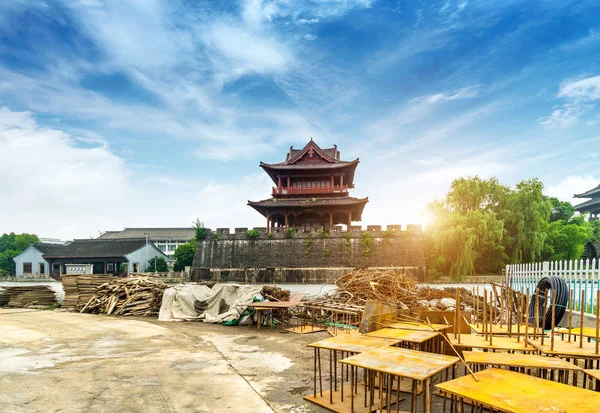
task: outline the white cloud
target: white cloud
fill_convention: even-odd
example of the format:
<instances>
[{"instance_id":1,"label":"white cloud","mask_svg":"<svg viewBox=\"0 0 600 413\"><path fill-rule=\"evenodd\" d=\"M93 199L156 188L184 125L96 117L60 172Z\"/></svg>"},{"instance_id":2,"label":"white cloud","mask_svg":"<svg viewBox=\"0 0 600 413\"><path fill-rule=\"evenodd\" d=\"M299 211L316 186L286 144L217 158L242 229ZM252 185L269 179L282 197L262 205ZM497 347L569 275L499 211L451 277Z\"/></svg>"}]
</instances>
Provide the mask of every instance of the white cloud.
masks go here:
<instances>
[{"instance_id":1,"label":"white cloud","mask_svg":"<svg viewBox=\"0 0 600 413\"><path fill-rule=\"evenodd\" d=\"M29 232L44 236L66 239L96 237L99 231L117 230L127 226L187 226L198 216L208 227L241 226L264 226L263 218L246 204L247 200L267 199L272 182L265 173L259 172L242 177L238 181L225 184L210 182L201 186L195 181L183 180L159 170L153 173L147 170L135 175L124 160L114 154L105 146L82 148L77 146L77 137L56 129L41 127L30 112L14 112L7 108L0 108L0 184L3 196L0 205L0 226L3 232Z\"/></svg>"},{"instance_id":2,"label":"white cloud","mask_svg":"<svg viewBox=\"0 0 600 413\"><path fill-rule=\"evenodd\" d=\"M562 201L568 201L575 205L584 202L584 199L574 198L573 195L585 192L596 187L600 183L600 179L591 175L579 176L581 175L572 175L565 178L558 183L546 185L545 191L544 191L547 196L555 197Z\"/></svg>"},{"instance_id":3,"label":"white cloud","mask_svg":"<svg viewBox=\"0 0 600 413\"><path fill-rule=\"evenodd\" d=\"M305 39L309 41L313 41L317 39L317 36L312 34L306 34L304 37Z\"/></svg>"},{"instance_id":4,"label":"white cloud","mask_svg":"<svg viewBox=\"0 0 600 413\"><path fill-rule=\"evenodd\" d=\"M557 96L558 98L562 98L568 100L562 106L554 110L550 116L539 119L539 123L546 128L556 128L565 129L573 126L579 121L580 117L595 107L594 102L600 98L600 76L594 76L581 79L565 81L561 84Z\"/></svg>"},{"instance_id":5,"label":"white cloud","mask_svg":"<svg viewBox=\"0 0 600 413\"><path fill-rule=\"evenodd\" d=\"M568 52L583 48L588 47L600 41L600 30L593 28L589 30L587 35L570 42L564 44L558 47L562 52Z\"/></svg>"},{"instance_id":6,"label":"white cloud","mask_svg":"<svg viewBox=\"0 0 600 413\"><path fill-rule=\"evenodd\" d=\"M72 237L82 226L93 225L100 217L116 213L119 208L119 200L128 199L130 177L123 160L113 154L103 146L86 149L78 148L74 137L59 130L46 129L39 126L29 112L14 112L6 108L0 108L0 184L3 189L3 198L0 204L0 226L3 230L28 231L48 236Z\"/></svg>"},{"instance_id":7,"label":"white cloud","mask_svg":"<svg viewBox=\"0 0 600 413\"><path fill-rule=\"evenodd\" d=\"M319 22L320 20L319 18L315 18L307 19L302 18L297 20L297 23L302 24L315 24Z\"/></svg>"},{"instance_id":8,"label":"white cloud","mask_svg":"<svg viewBox=\"0 0 600 413\"><path fill-rule=\"evenodd\" d=\"M217 77L227 81L232 80L250 72L263 74L284 72L293 59L288 50L273 38L263 35L256 34L238 27L221 23L216 23L210 27L208 31L204 33L203 38L206 45L221 57L212 57L213 62L223 73Z\"/></svg>"},{"instance_id":9,"label":"white cloud","mask_svg":"<svg viewBox=\"0 0 600 413\"><path fill-rule=\"evenodd\" d=\"M596 100L600 99L600 75L598 76L590 77L577 80L563 82L560 87L557 97L560 97L573 99Z\"/></svg>"}]
</instances>

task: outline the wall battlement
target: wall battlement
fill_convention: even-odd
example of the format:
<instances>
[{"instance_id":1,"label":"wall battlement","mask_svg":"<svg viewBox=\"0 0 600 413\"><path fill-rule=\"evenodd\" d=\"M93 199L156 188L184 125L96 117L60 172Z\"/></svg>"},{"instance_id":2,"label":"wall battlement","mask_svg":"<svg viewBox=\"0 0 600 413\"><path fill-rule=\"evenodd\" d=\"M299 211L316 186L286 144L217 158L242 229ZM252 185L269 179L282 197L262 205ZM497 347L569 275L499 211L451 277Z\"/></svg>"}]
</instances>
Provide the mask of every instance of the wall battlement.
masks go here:
<instances>
[{"instance_id":1,"label":"wall battlement","mask_svg":"<svg viewBox=\"0 0 600 413\"><path fill-rule=\"evenodd\" d=\"M255 239L283 239L299 237L307 237L310 233L314 237L324 233L321 231L306 231L302 229L294 230L293 236L286 235L286 229L281 227L276 227L271 229L271 235L267 234L267 227L256 227L254 228L242 227L232 229L228 228L206 229L206 235L205 240L224 240L249 239L248 234L248 230L254 229L259 231L260 235ZM396 235L402 236L408 234L421 232L421 224L410 224L403 230L401 225L387 225L385 231L381 225L369 225L365 227L359 226L350 226L349 231L344 231L342 226L334 226L328 233L328 237L335 238L344 238L348 232L352 238L358 237L362 237L365 232L369 232L372 237L390 237Z\"/></svg>"},{"instance_id":2,"label":"wall battlement","mask_svg":"<svg viewBox=\"0 0 600 413\"><path fill-rule=\"evenodd\" d=\"M223 279L215 274L229 273L234 269L289 269L305 269L304 273L310 269L328 269L376 267L394 267L410 269L418 278L422 278L425 272L425 259L422 242L420 225L409 226L403 231L400 226L390 225L383 231L379 225L371 225L364 229L359 226L351 226L348 232L335 227L331 232L317 231L300 231L292 233L276 228L268 235L265 228L254 228L259 230L259 236L253 237L248 235L248 228L236 228L233 233L227 228L220 228L215 231L207 231L205 239L198 241L192 267L203 273L202 278ZM289 280L280 282L295 282Z\"/></svg>"}]
</instances>

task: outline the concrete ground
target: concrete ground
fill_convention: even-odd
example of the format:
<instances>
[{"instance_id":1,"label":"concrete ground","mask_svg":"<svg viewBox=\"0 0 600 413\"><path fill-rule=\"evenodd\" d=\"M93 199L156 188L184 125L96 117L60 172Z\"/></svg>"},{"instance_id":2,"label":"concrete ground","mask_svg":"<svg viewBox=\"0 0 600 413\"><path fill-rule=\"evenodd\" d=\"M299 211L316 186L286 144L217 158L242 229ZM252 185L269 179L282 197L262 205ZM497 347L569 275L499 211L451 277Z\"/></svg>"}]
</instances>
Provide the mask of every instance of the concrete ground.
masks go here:
<instances>
[{"instance_id":1,"label":"concrete ground","mask_svg":"<svg viewBox=\"0 0 600 413\"><path fill-rule=\"evenodd\" d=\"M313 352L305 344L330 336L325 332L306 335L292 334L266 328L230 327L200 323L163 323L151 318L124 318L53 311L40 311L20 309L0 309L0 411L4 413L43 412L121 412L168 413L205 412L279 412L316 413L327 411L301 398L312 392ZM434 412L439 412L440 399L434 396ZM400 405L404 411L410 408L407 400Z\"/></svg>"}]
</instances>

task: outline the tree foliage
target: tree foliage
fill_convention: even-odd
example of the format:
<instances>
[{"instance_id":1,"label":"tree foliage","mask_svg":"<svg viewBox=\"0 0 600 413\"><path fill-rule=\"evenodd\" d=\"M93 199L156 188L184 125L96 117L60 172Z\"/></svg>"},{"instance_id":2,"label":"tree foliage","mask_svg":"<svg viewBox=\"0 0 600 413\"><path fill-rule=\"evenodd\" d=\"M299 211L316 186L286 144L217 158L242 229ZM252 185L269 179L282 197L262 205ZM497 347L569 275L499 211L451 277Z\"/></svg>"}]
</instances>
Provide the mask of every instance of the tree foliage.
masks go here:
<instances>
[{"instance_id":1,"label":"tree foliage","mask_svg":"<svg viewBox=\"0 0 600 413\"><path fill-rule=\"evenodd\" d=\"M29 247L33 243L39 242L37 235L25 233L19 234L12 233L8 234L4 233L0 238L0 270L13 274L15 273L15 265L13 258Z\"/></svg>"},{"instance_id":2,"label":"tree foliage","mask_svg":"<svg viewBox=\"0 0 600 413\"><path fill-rule=\"evenodd\" d=\"M513 188L503 185L496 179L484 180L478 177L455 179L446 198L429 203L428 210L436 219L428 227L424 237L427 263L431 276L447 275L456 280L472 274L496 273L507 263L535 262L541 260L579 259L583 253L586 242L600 239L600 225L598 221L588 222L581 216L573 217L574 209L570 203L547 197L543 194L543 183L537 179L522 180Z\"/></svg>"},{"instance_id":3,"label":"tree foliage","mask_svg":"<svg viewBox=\"0 0 600 413\"><path fill-rule=\"evenodd\" d=\"M191 266L192 264L196 248L196 240L191 241L191 242L178 246L174 253L175 262L174 267L174 271L180 271L184 270L186 266Z\"/></svg>"},{"instance_id":4,"label":"tree foliage","mask_svg":"<svg viewBox=\"0 0 600 413\"><path fill-rule=\"evenodd\" d=\"M205 239L207 234L207 231L205 227L203 221L202 223L198 217L193 224L193 226L195 230L195 240L199 241Z\"/></svg>"},{"instance_id":5,"label":"tree foliage","mask_svg":"<svg viewBox=\"0 0 600 413\"><path fill-rule=\"evenodd\" d=\"M168 266L166 261L164 257L154 257L149 260L148 259L148 264L146 270L146 272L168 272Z\"/></svg>"}]
</instances>

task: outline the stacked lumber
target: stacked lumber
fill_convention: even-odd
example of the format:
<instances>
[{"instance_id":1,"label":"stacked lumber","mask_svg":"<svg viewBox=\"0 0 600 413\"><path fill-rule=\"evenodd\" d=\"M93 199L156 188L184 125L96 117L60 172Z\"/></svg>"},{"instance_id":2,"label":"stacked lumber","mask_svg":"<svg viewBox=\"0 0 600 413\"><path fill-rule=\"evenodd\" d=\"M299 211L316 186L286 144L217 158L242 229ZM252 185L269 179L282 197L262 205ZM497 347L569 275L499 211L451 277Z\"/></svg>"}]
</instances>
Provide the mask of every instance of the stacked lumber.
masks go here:
<instances>
[{"instance_id":1,"label":"stacked lumber","mask_svg":"<svg viewBox=\"0 0 600 413\"><path fill-rule=\"evenodd\" d=\"M64 298L61 307L65 309L75 309L77 306L79 298L79 291L77 287L77 279L78 275L61 275L61 281L63 286L64 294Z\"/></svg>"},{"instance_id":2,"label":"stacked lumber","mask_svg":"<svg viewBox=\"0 0 600 413\"><path fill-rule=\"evenodd\" d=\"M62 282L65 295L61 307L67 309L71 310L75 309L78 310L84 306L96 292L96 289L113 278L110 274L80 274L75 275L62 275Z\"/></svg>"},{"instance_id":3,"label":"stacked lumber","mask_svg":"<svg viewBox=\"0 0 600 413\"><path fill-rule=\"evenodd\" d=\"M118 278L105 283L98 287L95 294L89 300L80 312L91 313L99 313L129 316L133 315L138 316L158 315L162 301L164 290L169 287L164 283L152 280L147 277L132 277L130 278Z\"/></svg>"},{"instance_id":4,"label":"stacked lumber","mask_svg":"<svg viewBox=\"0 0 600 413\"><path fill-rule=\"evenodd\" d=\"M14 307L23 307L35 305L36 306L54 306L57 302L56 297L54 292L49 286L10 286L5 288L6 292L10 295L10 299L7 305Z\"/></svg>"},{"instance_id":5,"label":"stacked lumber","mask_svg":"<svg viewBox=\"0 0 600 413\"><path fill-rule=\"evenodd\" d=\"M0 289L0 306L7 306L10 300L10 294L5 290L1 288Z\"/></svg>"}]
</instances>

